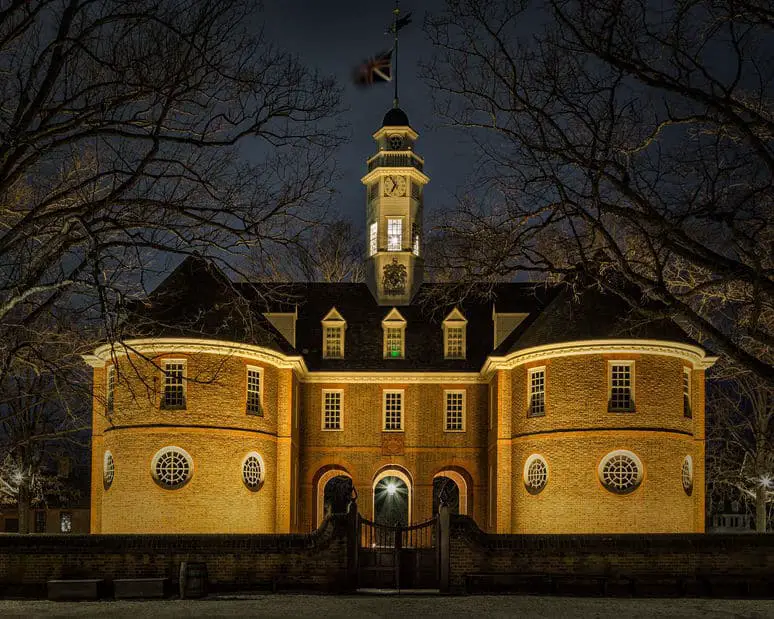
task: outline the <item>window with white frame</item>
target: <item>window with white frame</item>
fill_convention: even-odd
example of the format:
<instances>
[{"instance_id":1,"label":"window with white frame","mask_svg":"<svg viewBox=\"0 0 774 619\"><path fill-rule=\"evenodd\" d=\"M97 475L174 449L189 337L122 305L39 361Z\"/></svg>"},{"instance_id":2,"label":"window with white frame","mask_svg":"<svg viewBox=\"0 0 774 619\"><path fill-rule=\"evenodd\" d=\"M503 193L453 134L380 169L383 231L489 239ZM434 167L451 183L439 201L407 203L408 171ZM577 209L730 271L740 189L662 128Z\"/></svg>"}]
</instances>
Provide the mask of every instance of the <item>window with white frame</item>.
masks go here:
<instances>
[{"instance_id":1,"label":"window with white frame","mask_svg":"<svg viewBox=\"0 0 774 619\"><path fill-rule=\"evenodd\" d=\"M384 391L384 431L403 431L403 391L392 390L394 391Z\"/></svg>"},{"instance_id":2,"label":"window with white frame","mask_svg":"<svg viewBox=\"0 0 774 619\"><path fill-rule=\"evenodd\" d=\"M684 491L689 495L692 493L693 485L693 463L690 455L684 458L681 469L681 478Z\"/></svg>"},{"instance_id":3,"label":"window with white frame","mask_svg":"<svg viewBox=\"0 0 774 619\"><path fill-rule=\"evenodd\" d=\"M166 360L164 364L165 378L163 398L163 407L169 409L184 409L186 406L185 389L185 369L186 365L184 360Z\"/></svg>"},{"instance_id":4,"label":"window with white frame","mask_svg":"<svg viewBox=\"0 0 774 619\"><path fill-rule=\"evenodd\" d=\"M545 488L548 480L548 468L545 460L540 454L531 454L525 463L523 474L524 483L527 491L533 494L537 494Z\"/></svg>"},{"instance_id":5,"label":"window with white frame","mask_svg":"<svg viewBox=\"0 0 774 619\"><path fill-rule=\"evenodd\" d=\"M446 358L455 359L465 359L465 327L447 327L446 332Z\"/></svg>"},{"instance_id":6,"label":"window with white frame","mask_svg":"<svg viewBox=\"0 0 774 619\"><path fill-rule=\"evenodd\" d=\"M609 410L615 412L630 412L634 410L634 362L622 361L611 361L609 364Z\"/></svg>"},{"instance_id":7,"label":"window with white frame","mask_svg":"<svg viewBox=\"0 0 774 619\"><path fill-rule=\"evenodd\" d=\"M465 430L465 391L445 391L445 431L450 432L460 432Z\"/></svg>"},{"instance_id":8,"label":"window with white frame","mask_svg":"<svg viewBox=\"0 0 774 619\"><path fill-rule=\"evenodd\" d=\"M378 226L376 222L370 223L369 234L369 256L373 256L377 253L378 239Z\"/></svg>"},{"instance_id":9,"label":"window with white frame","mask_svg":"<svg viewBox=\"0 0 774 619\"><path fill-rule=\"evenodd\" d=\"M260 489L263 484L265 476L265 469L262 457L256 452L249 452L243 461L242 468L242 472L243 482L248 489L255 491Z\"/></svg>"},{"instance_id":10,"label":"window with white frame","mask_svg":"<svg viewBox=\"0 0 774 619\"><path fill-rule=\"evenodd\" d=\"M323 390L322 396L323 418L323 430L342 430L342 424L343 392L340 390Z\"/></svg>"},{"instance_id":11,"label":"window with white frame","mask_svg":"<svg viewBox=\"0 0 774 619\"><path fill-rule=\"evenodd\" d=\"M464 359L466 356L466 331L467 321L465 317L459 309L455 307L445 318L442 325L444 341L444 358L449 359Z\"/></svg>"},{"instance_id":12,"label":"window with white frame","mask_svg":"<svg viewBox=\"0 0 774 619\"><path fill-rule=\"evenodd\" d=\"M327 326L324 328L325 334L325 343L324 358L343 358L343 327L337 326Z\"/></svg>"},{"instance_id":13,"label":"window with white frame","mask_svg":"<svg viewBox=\"0 0 774 619\"><path fill-rule=\"evenodd\" d=\"M402 251L402 219L396 218L388 218L387 223L387 251Z\"/></svg>"},{"instance_id":14,"label":"window with white frame","mask_svg":"<svg viewBox=\"0 0 774 619\"><path fill-rule=\"evenodd\" d=\"M111 452L109 450L104 453L103 460L103 483L106 490L112 485L115 474L115 466L114 459Z\"/></svg>"},{"instance_id":15,"label":"window with white frame","mask_svg":"<svg viewBox=\"0 0 774 619\"><path fill-rule=\"evenodd\" d=\"M151 474L155 481L162 487L166 489L177 489L183 486L190 480L193 470L193 462L189 454L181 448L173 446L161 448L154 456L151 463Z\"/></svg>"},{"instance_id":16,"label":"window with white frame","mask_svg":"<svg viewBox=\"0 0 774 619\"><path fill-rule=\"evenodd\" d=\"M106 408L107 412L113 412L114 408L115 381L116 375L115 365L108 366L107 374L106 397Z\"/></svg>"},{"instance_id":17,"label":"window with white frame","mask_svg":"<svg viewBox=\"0 0 774 619\"><path fill-rule=\"evenodd\" d=\"M398 327L386 327L384 332L385 342L385 356L388 358L403 358L404 355L403 348L404 328Z\"/></svg>"},{"instance_id":18,"label":"window with white frame","mask_svg":"<svg viewBox=\"0 0 774 619\"><path fill-rule=\"evenodd\" d=\"M691 373L690 369L683 367L683 412L685 418L692 418L691 397Z\"/></svg>"},{"instance_id":19,"label":"window with white frame","mask_svg":"<svg viewBox=\"0 0 774 619\"><path fill-rule=\"evenodd\" d=\"M620 494L626 494L633 491L640 485L643 475L642 463L634 453L623 450L617 450L606 455L599 464L598 471L600 481L609 491Z\"/></svg>"},{"instance_id":20,"label":"window with white frame","mask_svg":"<svg viewBox=\"0 0 774 619\"><path fill-rule=\"evenodd\" d=\"M545 415L545 388L546 384L545 375L545 367L529 369L528 374L529 390L528 417L537 417Z\"/></svg>"},{"instance_id":21,"label":"window with white frame","mask_svg":"<svg viewBox=\"0 0 774 619\"><path fill-rule=\"evenodd\" d=\"M412 223L412 246L413 252L416 256L420 256L420 239L419 228L416 223Z\"/></svg>"},{"instance_id":22,"label":"window with white frame","mask_svg":"<svg viewBox=\"0 0 774 619\"><path fill-rule=\"evenodd\" d=\"M246 390L246 413L252 415L263 416L262 400L261 396L262 382L262 374L260 368L251 367L247 367Z\"/></svg>"}]
</instances>

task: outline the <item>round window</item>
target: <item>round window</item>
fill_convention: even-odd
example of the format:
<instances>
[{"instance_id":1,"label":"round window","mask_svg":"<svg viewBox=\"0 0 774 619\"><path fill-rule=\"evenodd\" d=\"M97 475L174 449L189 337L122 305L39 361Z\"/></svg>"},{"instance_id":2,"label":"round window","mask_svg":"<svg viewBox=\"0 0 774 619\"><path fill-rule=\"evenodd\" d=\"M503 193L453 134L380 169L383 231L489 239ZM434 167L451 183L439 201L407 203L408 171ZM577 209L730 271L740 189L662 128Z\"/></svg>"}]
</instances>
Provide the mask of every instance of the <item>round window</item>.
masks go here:
<instances>
[{"instance_id":1,"label":"round window","mask_svg":"<svg viewBox=\"0 0 774 619\"><path fill-rule=\"evenodd\" d=\"M623 494L631 492L639 486L642 480L642 465L638 457L631 452L620 450L609 453L600 463L598 472L600 480L605 487L612 492Z\"/></svg>"},{"instance_id":2,"label":"round window","mask_svg":"<svg viewBox=\"0 0 774 619\"><path fill-rule=\"evenodd\" d=\"M542 491L547 484L548 474L548 469L547 464L544 458L537 454L532 454L526 461L523 475L526 488L530 493L536 494Z\"/></svg>"},{"instance_id":3,"label":"round window","mask_svg":"<svg viewBox=\"0 0 774 619\"><path fill-rule=\"evenodd\" d=\"M263 461L260 455L256 452L250 452L245 458L243 462L242 469L243 483L251 490L258 490L262 486L264 479L264 470Z\"/></svg>"},{"instance_id":4,"label":"round window","mask_svg":"<svg viewBox=\"0 0 774 619\"><path fill-rule=\"evenodd\" d=\"M158 484L164 488L169 489L176 489L181 487L189 481L192 475L193 465L190 455L184 450L178 447L166 447L158 451L152 460L151 469L152 475Z\"/></svg>"},{"instance_id":5,"label":"round window","mask_svg":"<svg viewBox=\"0 0 774 619\"><path fill-rule=\"evenodd\" d=\"M105 489L107 489L111 486L114 479L115 471L115 466L113 457L111 451L106 451L104 455L103 464L103 481Z\"/></svg>"},{"instance_id":6,"label":"round window","mask_svg":"<svg viewBox=\"0 0 774 619\"><path fill-rule=\"evenodd\" d=\"M685 492L690 495L692 491L693 481L693 465L691 456L686 456L683 461L682 466L681 474L682 478L682 484Z\"/></svg>"}]
</instances>

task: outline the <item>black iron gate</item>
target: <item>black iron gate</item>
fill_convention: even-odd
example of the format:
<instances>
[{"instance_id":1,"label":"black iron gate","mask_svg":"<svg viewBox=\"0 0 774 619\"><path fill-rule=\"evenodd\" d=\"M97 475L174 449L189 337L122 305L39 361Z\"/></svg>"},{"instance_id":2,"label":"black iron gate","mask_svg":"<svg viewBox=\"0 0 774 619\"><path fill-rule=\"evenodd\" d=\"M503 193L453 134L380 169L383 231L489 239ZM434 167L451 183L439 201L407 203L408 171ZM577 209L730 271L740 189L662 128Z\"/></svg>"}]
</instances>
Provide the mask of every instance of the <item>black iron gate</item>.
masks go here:
<instances>
[{"instance_id":1,"label":"black iron gate","mask_svg":"<svg viewBox=\"0 0 774 619\"><path fill-rule=\"evenodd\" d=\"M439 587L438 558L439 551L437 517L422 523L408 526L392 526L376 523L358 516L358 538L360 542L358 553L358 587L363 588L404 589L434 589Z\"/></svg>"}]
</instances>

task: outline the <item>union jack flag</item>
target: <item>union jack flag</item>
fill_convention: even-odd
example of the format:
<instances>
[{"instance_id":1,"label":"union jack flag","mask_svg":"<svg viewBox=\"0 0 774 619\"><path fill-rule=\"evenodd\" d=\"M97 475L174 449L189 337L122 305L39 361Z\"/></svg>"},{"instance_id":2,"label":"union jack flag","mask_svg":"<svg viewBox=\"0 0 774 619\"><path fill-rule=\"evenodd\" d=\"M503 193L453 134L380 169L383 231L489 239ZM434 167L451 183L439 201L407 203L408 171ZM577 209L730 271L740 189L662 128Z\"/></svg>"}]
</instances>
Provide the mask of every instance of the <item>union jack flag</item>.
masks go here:
<instances>
[{"instance_id":1,"label":"union jack flag","mask_svg":"<svg viewBox=\"0 0 774 619\"><path fill-rule=\"evenodd\" d=\"M353 70L353 80L356 85L364 87L368 87L378 82L388 82L392 81L391 61L392 54L392 50L381 53L365 61Z\"/></svg>"}]
</instances>

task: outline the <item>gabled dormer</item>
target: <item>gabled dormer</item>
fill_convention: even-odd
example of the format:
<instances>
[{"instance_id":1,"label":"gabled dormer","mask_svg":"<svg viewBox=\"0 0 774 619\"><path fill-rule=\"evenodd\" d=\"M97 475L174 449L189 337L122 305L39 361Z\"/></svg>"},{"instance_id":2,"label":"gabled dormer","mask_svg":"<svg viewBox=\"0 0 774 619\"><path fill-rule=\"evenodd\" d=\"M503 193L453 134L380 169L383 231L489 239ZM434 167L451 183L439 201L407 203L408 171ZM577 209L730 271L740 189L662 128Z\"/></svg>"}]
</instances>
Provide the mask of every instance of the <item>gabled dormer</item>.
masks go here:
<instances>
[{"instance_id":1,"label":"gabled dormer","mask_svg":"<svg viewBox=\"0 0 774 619\"><path fill-rule=\"evenodd\" d=\"M530 314L524 313L498 312L495 305L493 305L492 317L494 330L493 336L494 340L493 348L497 348L521 323Z\"/></svg>"},{"instance_id":2,"label":"gabled dormer","mask_svg":"<svg viewBox=\"0 0 774 619\"><path fill-rule=\"evenodd\" d=\"M407 323L405 319L396 308L393 308L382 321L383 333L383 354L385 359L401 359L405 358L405 332Z\"/></svg>"},{"instance_id":3,"label":"gabled dormer","mask_svg":"<svg viewBox=\"0 0 774 619\"><path fill-rule=\"evenodd\" d=\"M322 357L325 359L343 359L345 355L345 334L347 325L346 321L334 306L323 318L321 322L322 326Z\"/></svg>"},{"instance_id":4,"label":"gabled dormer","mask_svg":"<svg viewBox=\"0 0 774 619\"><path fill-rule=\"evenodd\" d=\"M293 312L266 312L263 314L267 319L285 338L294 348L296 344L296 324L298 316L297 306Z\"/></svg>"},{"instance_id":5,"label":"gabled dormer","mask_svg":"<svg viewBox=\"0 0 774 619\"><path fill-rule=\"evenodd\" d=\"M444 346L444 359L466 359L466 334L467 320L458 308L455 307L447 316L442 323Z\"/></svg>"}]
</instances>

